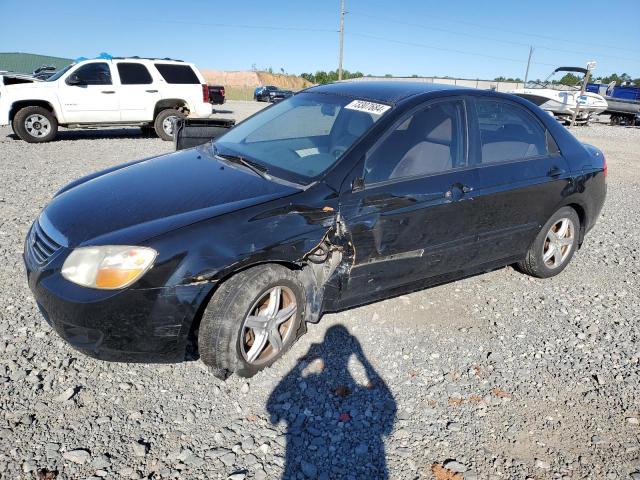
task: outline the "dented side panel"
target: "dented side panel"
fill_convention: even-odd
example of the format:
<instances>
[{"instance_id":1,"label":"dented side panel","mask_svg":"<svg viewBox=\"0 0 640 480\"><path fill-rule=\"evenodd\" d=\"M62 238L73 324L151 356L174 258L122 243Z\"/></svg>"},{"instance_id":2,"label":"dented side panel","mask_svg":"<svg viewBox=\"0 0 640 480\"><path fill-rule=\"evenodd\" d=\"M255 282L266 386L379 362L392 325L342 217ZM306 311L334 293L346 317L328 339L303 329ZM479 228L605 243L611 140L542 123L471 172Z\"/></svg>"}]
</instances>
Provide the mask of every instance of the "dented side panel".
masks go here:
<instances>
[{"instance_id":1,"label":"dented side panel","mask_svg":"<svg viewBox=\"0 0 640 480\"><path fill-rule=\"evenodd\" d=\"M344 196L341 213L345 220L351 241L355 247L355 257L348 281L348 290L344 295L344 300L381 291L441 273L446 269L454 269L473 261L475 236L473 227L474 205L472 198L461 200L447 198L446 193L457 182L473 183L476 173L472 170L403 181L371 188Z\"/></svg>"}]
</instances>

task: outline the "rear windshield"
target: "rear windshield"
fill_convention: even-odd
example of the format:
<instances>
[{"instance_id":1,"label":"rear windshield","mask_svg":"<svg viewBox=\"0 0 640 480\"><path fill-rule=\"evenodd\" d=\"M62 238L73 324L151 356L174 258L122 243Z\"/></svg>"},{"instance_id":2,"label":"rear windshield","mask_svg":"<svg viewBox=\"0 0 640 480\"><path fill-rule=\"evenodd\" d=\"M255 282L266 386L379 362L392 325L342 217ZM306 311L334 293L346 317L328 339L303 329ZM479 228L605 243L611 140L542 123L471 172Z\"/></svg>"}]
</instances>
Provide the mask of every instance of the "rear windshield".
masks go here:
<instances>
[{"instance_id":1,"label":"rear windshield","mask_svg":"<svg viewBox=\"0 0 640 480\"><path fill-rule=\"evenodd\" d=\"M192 68L188 65L164 64L156 63L155 66L166 82L170 84L200 84L200 81Z\"/></svg>"}]
</instances>

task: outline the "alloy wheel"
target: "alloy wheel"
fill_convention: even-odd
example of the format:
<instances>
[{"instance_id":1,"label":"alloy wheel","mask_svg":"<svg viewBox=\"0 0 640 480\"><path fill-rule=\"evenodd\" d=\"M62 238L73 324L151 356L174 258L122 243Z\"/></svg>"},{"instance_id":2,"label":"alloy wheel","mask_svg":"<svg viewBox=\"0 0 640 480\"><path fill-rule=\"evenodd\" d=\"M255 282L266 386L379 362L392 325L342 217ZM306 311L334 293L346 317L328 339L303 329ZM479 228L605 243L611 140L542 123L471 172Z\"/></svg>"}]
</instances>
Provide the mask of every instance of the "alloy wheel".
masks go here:
<instances>
[{"instance_id":1,"label":"alloy wheel","mask_svg":"<svg viewBox=\"0 0 640 480\"><path fill-rule=\"evenodd\" d=\"M261 295L254 303L243 323L241 332L240 345L242 355L248 363L256 365L266 363L278 354L293 333L297 308L296 298L292 290L284 286L276 286Z\"/></svg>"},{"instance_id":2,"label":"alloy wheel","mask_svg":"<svg viewBox=\"0 0 640 480\"><path fill-rule=\"evenodd\" d=\"M42 115L38 114L32 114L25 119L24 124L25 129L31 136L39 138L39 137L43 137L49 134L51 130L51 124L49 120Z\"/></svg>"},{"instance_id":3,"label":"alloy wheel","mask_svg":"<svg viewBox=\"0 0 640 480\"><path fill-rule=\"evenodd\" d=\"M170 136L173 136L173 129L174 121L179 117L175 116L170 116L166 118L165 118L162 123L162 127L165 133Z\"/></svg>"},{"instance_id":4,"label":"alloy wheel","mask_svg":"<svg viewBox=\"0 0 640 480\"><path fill-rule=\"evenodd\" d=\"M546 266L551 269L559 268L566 260L574 246L576 233L574 223L568 218L561 218L553 224L547 233L543 246L543 261Z\"/></svg>"}]
</instances>

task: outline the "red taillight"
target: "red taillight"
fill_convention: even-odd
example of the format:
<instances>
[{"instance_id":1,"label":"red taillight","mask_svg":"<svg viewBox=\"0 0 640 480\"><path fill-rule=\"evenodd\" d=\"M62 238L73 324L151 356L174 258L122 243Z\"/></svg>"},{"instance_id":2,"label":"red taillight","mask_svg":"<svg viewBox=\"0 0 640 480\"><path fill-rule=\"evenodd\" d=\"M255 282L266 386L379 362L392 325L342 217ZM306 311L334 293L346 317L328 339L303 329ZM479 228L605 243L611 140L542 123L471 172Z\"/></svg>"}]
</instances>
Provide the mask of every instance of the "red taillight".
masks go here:
<instances>
[{"instance_id":1,"label":"red taillight","mask_svg":"<svg viewBox=\"0 0 640 480\"><path fill-rule=\"evenodd\" d=\"M209 103L209 88L207 84L202 84L202 88L203 102L205 103Z\"/></svg>"},{"instance_id":2,"label":"red taillight","mask_svg":"<svg viewBox=\"0 0 640 480\"><path fill-rule=\"evenodd\" d=\"M606 158L603 154L603 173L606 178L607 175L607 163Z\"/></svg>"},{"instance_id":3,"label":"red taillight","mask_svg":"<svg viewBox=\"0 0 640 480\"><path fill-rule=\"evenodd\" d=\"M220 91L222 96L224 97L225 95L225 88L223 87L221 87Z\"/></svg>"}]
</instances>

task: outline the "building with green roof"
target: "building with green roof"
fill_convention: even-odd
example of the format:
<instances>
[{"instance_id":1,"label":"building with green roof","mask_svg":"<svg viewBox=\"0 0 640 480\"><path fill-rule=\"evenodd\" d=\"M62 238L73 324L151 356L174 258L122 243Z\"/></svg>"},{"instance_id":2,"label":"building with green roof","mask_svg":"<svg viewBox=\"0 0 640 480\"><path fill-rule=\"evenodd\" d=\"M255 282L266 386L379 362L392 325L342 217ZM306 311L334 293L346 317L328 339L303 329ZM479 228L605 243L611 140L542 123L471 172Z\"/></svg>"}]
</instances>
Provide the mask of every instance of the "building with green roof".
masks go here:
<instances>
[{"instance_id":1,"label":"building with green roof","mask_svg":"<svg viewBox=\"0 0 640 480\"><path fill-rule=\"evenodd\" d=\"M18 52L0 53L0 71L7 71L21 73L30 74L36 69L44 65L51 66L60 69L72 63L72 59Z\"/></svg>"}]
</instances>

